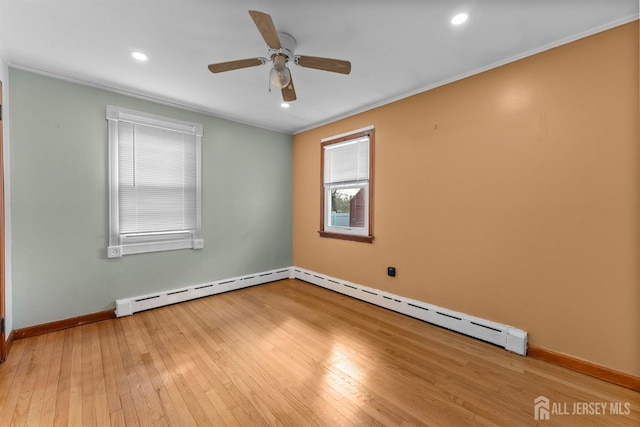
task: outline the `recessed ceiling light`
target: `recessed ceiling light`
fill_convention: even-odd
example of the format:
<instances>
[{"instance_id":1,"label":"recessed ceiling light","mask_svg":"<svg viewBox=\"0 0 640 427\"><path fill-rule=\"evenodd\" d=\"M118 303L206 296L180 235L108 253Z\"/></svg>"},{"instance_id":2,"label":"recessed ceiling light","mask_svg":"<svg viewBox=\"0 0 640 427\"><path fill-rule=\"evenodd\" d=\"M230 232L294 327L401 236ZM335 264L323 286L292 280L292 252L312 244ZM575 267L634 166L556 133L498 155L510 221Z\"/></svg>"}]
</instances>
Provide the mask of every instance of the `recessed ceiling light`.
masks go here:
<instances>
[{"instance_id":1,"label":"recessed ceiling light","mask_svg":"<svg viewBox=\"0 0 640 427\"><path fill-rule=\"evenodd\" d=\"M148 56L147 55L143 53L138 51L135 51L131 53L131 56L135 59L139 61L146 61L148 60Z\"/></svg>"},{"instance_id":2,"label":"recessed ceiling light","mask_svg":"<svg viewBox=\"0 0 640 427\"><path fill-rule=\"evenodd\" d=\"M290 106L290 104L286 102L282 102L284 103L281 103L281 107L286 109L287 108L291 107Z\"/></svg>"},{"instance_id":3,"label":"recessed ceiling light","mask_svg":"<svg viewBox=\"0 0 640 427\"><path fill-rule=\"evenodd\" d=\"M467 21L468 17L468 14L466 13L461 13L456 15L451 19L451 23L454 25L459 25Z\"/></svg>"}]
</instances>

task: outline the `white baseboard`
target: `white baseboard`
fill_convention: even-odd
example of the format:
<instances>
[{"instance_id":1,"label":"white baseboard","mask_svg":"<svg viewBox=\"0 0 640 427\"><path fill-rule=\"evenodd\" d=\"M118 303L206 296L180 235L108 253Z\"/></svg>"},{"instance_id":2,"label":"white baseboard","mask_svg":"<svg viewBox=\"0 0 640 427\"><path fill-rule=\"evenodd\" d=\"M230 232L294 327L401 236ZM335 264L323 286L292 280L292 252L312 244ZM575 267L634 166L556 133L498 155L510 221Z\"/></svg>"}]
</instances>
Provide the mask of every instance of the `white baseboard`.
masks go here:
<instances>
[{"instance_id":1,"label":"white baseboard","mask_svg":"<svg viewBox=\"0 0 640 427\"><path fill-rule=\"evenodd\" d=\"M452 330L499 346L517 354L526 355L527 349L527 332L517 328L446 309L419 301L338 279L308 270L296 267L291 267L293 277L300 280L329 289L354 298Z\"/></svg>"},{"instance_id":2,"label":"white baseboard","mask_svg":"<svg viewBox=\"0 0 640 427\"><path fill-rule=\"evenodd\" d=\"M290 278L290 267L274 270L227 279L165 291L135 297L120 299L116 300L116 317L126 316L137 312L172 304L235 290L279 280Z\"/></svg>"},{"instance_id":3,"label":"white baseboard","mask_svg":"<svg viewBox=\"0 0 640 427\"><path fill-rule=\"evenodd\" d=\"M269 271L171 290L116 300L116 308L115 312L117 317L126 316L141 311L257 285L289 278L297 279L412 317L497 345L517 354L526 355L527 349L527 332L514 327L461 313L361 285L349 282L297 267L289 267Z\"/></svg>"}]
</instances>

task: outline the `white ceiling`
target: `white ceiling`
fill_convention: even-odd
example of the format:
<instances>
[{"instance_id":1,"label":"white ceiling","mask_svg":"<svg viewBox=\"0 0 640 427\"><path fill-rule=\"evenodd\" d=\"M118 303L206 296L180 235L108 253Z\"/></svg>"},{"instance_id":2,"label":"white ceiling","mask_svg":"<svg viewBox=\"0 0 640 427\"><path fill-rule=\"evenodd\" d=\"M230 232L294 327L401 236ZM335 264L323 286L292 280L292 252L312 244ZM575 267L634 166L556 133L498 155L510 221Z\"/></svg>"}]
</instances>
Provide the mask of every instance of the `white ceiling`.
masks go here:
<instances>
[{"instance_id":1,"label":"white ceiling","mask_svg":"<svg viewBox=\"0 0 640 427\"><path fill-rule=\"evenodd\" d=\"M8 65L158 100L198 111L291 134L464 77L638 18L639 0L233 0L0 0L0 52ZM207 64L266 55L266 45L248 13L250 9L264 11L271 15L278 31L288 32L297 39L299 54L351 60L353 66L350 76L291 66L298 99L287 110L280 108L281 96L278 90L268 92L268 65L217 74L208 72ZM450 25L450 18L462 11L470 14L467 23L458 27ZM146 52L150 58L146 63L135 62L129 54L135 50Z\"/></svg>"}]
</instances>

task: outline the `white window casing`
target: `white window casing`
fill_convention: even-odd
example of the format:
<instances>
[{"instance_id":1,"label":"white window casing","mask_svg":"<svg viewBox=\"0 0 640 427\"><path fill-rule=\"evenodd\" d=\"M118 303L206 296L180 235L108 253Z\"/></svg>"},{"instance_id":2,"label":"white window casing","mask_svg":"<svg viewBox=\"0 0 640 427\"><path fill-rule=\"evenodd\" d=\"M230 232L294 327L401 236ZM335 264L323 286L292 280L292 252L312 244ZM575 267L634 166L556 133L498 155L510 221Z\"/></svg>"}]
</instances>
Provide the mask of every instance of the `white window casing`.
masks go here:
<instances>
[{"instance_id":1,"label":"white window casing","mask_svg":"<svg viewBox=\"0 0 640 427\"><path fill-rule=\"evenodd\" d=\"M107 106L109 153L109 243L107 250L107 258L114 258L130 254L189 248L200 250L203 246L201 223L201 151L202 125L113 106Z\"/></svg>"}]
</instances>

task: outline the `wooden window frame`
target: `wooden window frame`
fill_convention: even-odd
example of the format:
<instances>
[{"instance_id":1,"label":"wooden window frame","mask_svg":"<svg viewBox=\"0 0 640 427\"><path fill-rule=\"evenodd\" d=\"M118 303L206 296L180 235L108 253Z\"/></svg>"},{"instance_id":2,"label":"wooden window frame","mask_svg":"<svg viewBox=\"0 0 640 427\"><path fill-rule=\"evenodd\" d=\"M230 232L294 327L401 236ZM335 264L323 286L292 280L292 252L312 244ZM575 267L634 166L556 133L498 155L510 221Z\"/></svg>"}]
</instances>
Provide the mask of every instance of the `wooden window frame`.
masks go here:
<instances>
[{"instance_id":1,"label":"wooden window frame","mask_svg":"<svg viewBox=\"0 0 640 427\"><path fill-rule=\"evenodd\" d=\"M320 147L320 229L318 232L320 237L367 243L372 243L374 239L374 211L375 189L375 175L374 171L375 157L375 135L374 128L372 127L362 131L358 131L323 141ZM369 162L368 207L368 235L359 235L343 233L338 233L325 230L325 196L324 173L324 149L326 146L360 138L368 135L369 141Z\"/></svg>"}]
</instances>

